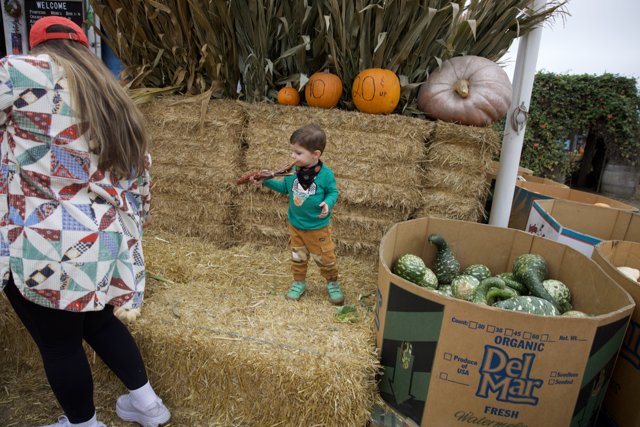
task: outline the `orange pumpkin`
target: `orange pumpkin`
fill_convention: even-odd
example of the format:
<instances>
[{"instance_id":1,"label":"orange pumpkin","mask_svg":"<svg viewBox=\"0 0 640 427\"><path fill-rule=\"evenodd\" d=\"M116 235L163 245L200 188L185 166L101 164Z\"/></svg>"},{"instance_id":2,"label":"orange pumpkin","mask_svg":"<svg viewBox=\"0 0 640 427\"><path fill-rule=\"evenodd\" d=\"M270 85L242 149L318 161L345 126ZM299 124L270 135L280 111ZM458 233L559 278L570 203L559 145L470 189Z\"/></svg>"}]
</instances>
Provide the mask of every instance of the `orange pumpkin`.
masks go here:
<instances>
[{"instance_id":1,"label":"orange pumpkin","mask_svg":"<svg viewBox=\"0 0 640 427\"><path fill-rule=\"evenodd\" d=\"M325 71L323 72L315 72L310 78L305 88L305 95L306 101L309 106L323 108L334 108L338 103L342 95L342 91L343 89L341 79L336 75Z\"/></svg>"},{"instance_id":2,"label":"orange pumpkin","mask_svg":"<svg viewBox=\"0 0 640 427\"><path fill-rule=\"evenodd\" d=\"M282 87L278 92L278 103L281 105L288 105L295 106L299 105L300 101L300 97L297 89L290 86Z\"/></svg>"},{"instance_id":3,"label":"orange pumpkin","mask_svg":"<svg viewBox=\"0 0 640 427\"><path fill-rule=\"evenodd\" d=\"M352 99L357 109L362 112L376 114L386 114L394 111L400 99L400 82L396 74L390 70L378 68L374 68L364 70L357 75L352 86Z\"/></svg>"}]
</instances>

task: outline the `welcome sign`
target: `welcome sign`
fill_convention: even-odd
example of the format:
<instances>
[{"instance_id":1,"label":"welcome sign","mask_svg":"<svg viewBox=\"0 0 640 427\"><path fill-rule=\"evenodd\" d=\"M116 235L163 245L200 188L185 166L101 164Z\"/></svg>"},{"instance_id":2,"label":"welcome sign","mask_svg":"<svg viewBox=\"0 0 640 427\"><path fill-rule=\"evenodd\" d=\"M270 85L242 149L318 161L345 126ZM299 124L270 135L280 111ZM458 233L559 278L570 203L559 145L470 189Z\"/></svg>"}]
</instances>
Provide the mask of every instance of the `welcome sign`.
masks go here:
<instances>
[{"instance_id":1,"label":"welcome sign","mask_svg":"<svg viewBox=\"0 0 640 427\"><path fill-rule=\"evenodd\" d=\"M82 28L84 19L84 9L82 0L51 1L45 0L25 0L25 12L27 27L27 33L28 35L32 26L38 19L47 16L58 16L66 18L74 22Z\"/></svg>"}]
</instances>

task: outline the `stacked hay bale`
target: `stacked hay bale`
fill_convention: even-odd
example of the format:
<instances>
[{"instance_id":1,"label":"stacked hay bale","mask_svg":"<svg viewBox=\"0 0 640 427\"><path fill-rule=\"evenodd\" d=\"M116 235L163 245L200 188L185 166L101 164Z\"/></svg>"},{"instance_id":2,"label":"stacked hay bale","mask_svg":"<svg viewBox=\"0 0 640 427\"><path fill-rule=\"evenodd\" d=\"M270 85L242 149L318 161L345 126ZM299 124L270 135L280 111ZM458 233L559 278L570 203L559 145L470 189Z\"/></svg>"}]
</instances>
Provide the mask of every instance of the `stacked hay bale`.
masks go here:
<instances>
[{"instance_id":1,"label":"stacked hay bale","mask_svg":"<svg viewBox=\"0 0 640 427\"><path fill-rule=\"evenodd\" d=\"M208 103L206 99L204 107L197 97L191 98L172 96L157 99L141 107L147 121L150 140L150 151L153 160L152 173L152 210L155 226L160 229L219 243L222 248L234 243L235 188L234 179L242 161L240 138L244 125L243 106L236 101L224 100Z\"/></svg>"},{"instance_id":2,"label":"stacked hay bale","mask_svg":"<svg viewBox=\"0 0 640 427\"><path fill-rule=\"evenodd\" d=\"M271 425L334 425L358 427L366 425L376 394L376 376L379 366L374 350L373 313L376 270L370 263L353 259L343 259L342 266L346 299L356 305L357 317L350 323L336 322L335 307L328 302L322 279L316 271L310 273L308 290L301 301L293 303L284 298L290 277L286 255L279 250L243 245L224 250L198 239L150 230L145 236L144 247L148 273L154 278L149 280L141 318L129 325L143 355L152 383L170 408L175 410L172 425L239 425L248 426ZM0 326L4 344L0 355L3 365L23 366L27 364L41 370L39 355L6 301L0 300L0 313L5 311ZM120 383L100 362L93 366L96 389L111 388ZM115 415L101 407L98 414L104 422L115 420ZM44 410L31 425L44 424L52 414ZM9 419L3 419L3 404L0 400L0 425L8 425ZM39 402L42 392L21 399ZM111 407L117 396L117 391L102 405ZM97 358L90 352L90 359L95 362Z\"/></svg>"},{"instance_id":3,"label":"stacked hay bale","mask_svg":"<svg viewBox=\"0 0 640 427\"><path fill-rule=\"evenodd\" d=\"M287 198L270 190L249 186L237 187L234 183L236 177L248 170L282 167L290 161L289 137L296 128L311 123L317 123L326 131L329 141L322 159L335 173L340 196L333 212L332 224L339 253L375 258L380 239L388 227L397 222L421 216L436 216L477 222L481 218L487 190L485 175L499 143L497 133L490 128L479 128L394 115L381 116L347 111L218 100L209 102L204 113L201 104L176 97L158 98L144 109L150 128L154 161L152 172L154 182L152 206L157 227L189 236L200 237L224 247L249 242L285 248L288 237L286 226Z\"/></svg>"},{"instance_id":4,"label":"stacked hay bale","mask_svg":"<svg viewBox=\"0 0 640 427\"><path fill-rule=\"evenodd\" d=\"M306 124L315 123L322 127L327 134L328 141L322 160L334 171L340 195L332 216L334 235L340 254L372 256L377 253L380 239L391 224L413 217L423 204L421 193L424 186L425 145L434 127L432 122L396 115L383 116L337 110L327 110L302 107L288 107L254 103L244 105L247 116L247 127L244 135L246 146L246 169L276 168L290 162L290 147L289 138L293 131ZM265 189L245 188L238 202L243 206L239 212L241 240L284 247L288 236L286 225L287 197Z\"/></svg>"},{"instance_id":5,"label":"stacked hay bale","mask_svg":"<svg viewBox=\"0 0 640 427\"><path fill-rule=\"evenodd\" d=\"M499 135L491 127L481 128L438 121L427 146L425 181L426 185L421 191L423 202L417 216L430 216L476 222L482 219L489 184L484 177L490 169L493 156L498 150L500 142Z\"/></svg>"},{"instance_id":6,"label":"stacked hay bale","mask_svg":"<svg viewBox=\"0 0 640 427\"><path fill-rule=\"evenodd\" d=\"M222 417L221 425L366 425L376 392L377 358L373 352L371 301L376 285L375 253L384 230L393 223L426 214L476 221L478 206L496 136L491 129L478 129L399 116L376 116L353 112L218 101L202 104L175 97L161 98L144 107L151 137L154 224L145 234L145 254L149 273L160 280L149 280L142 320L131 326L148 365L151 379L170 406L177 408L175 425L202 425ZM334 170L341 193L332 220L341 254L367 255L366 260L346 256L340 259L341 278L348 301L357 304L360 320L352 324L335 323L335 309L328 302L318 269L310 269L308 291L297 305L283 299L290 280L287 254L282 251L286 238L287 198L270 190L235 186L235 178L246 170L279 167L290 161L289 136L298 126L317 122L328 133L328 145L323 160ZM0 300L0 335L4 337L0 359L41 366L32 342L15 317L8 314L8 302ZM96 373L96 384L117 381L101 366ZM247 242L261 242L262 247L243 245Z\"/></svg>"}]
</instances>

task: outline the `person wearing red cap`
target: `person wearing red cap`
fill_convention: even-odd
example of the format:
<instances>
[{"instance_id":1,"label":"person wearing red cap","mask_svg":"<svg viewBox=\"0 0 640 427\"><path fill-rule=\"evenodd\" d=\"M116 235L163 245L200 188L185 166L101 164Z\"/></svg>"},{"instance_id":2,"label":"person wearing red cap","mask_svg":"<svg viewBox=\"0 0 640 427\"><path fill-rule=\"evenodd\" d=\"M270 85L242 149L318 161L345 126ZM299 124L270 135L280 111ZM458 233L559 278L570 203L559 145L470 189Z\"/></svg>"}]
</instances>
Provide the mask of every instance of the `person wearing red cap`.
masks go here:
<instances>
[{"instance_id":1,"label":"person wearing red cap","mask_svg":"<svg viewBox=\"0 0 640 427\"><path fill-rule=\"evenodd\" d=\"M154 427L169 420L170 412L150 385L140 352L129 331L114 314L114 307L125 310L138 310L142 303L145 283L145 269L142 248L142 226L149 218L149 176L150 158L147 153L147 138L141 113L102 62L91 53L85 33L72 21L59 17L45 17L35 22L30 32L31 54L6 57L0 60L0 276L6 297L39 348L49 383L65 414L53 426L100 427L94 404L92 374L82 343L86 341L130 391L116 400L116 412L120 419Z\"/></svg>"},{"instance_id":2,"label":"person wearing red cap","mask_svg":"<svg viewBox=\"0 0 640 427\"><path fill-rule=\"evenodd\" d=\"M44 42L57 39L66 40L71 40L79 42L88 48L89 46L87 36L78 25L66 18L57 16L49 16L37 20L31 28L29 37L30 49Z\"/></svg>"}]
</instances>

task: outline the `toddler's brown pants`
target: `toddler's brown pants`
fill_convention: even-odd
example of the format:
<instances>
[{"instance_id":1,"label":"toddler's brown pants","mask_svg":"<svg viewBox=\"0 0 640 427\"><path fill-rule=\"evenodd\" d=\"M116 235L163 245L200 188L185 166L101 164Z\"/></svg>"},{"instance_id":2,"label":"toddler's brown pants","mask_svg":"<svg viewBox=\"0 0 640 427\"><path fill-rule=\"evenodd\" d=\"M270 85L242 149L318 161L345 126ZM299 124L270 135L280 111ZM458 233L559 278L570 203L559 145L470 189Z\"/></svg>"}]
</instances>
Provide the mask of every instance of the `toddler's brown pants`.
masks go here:
<instances>
[{"instance_id":1,"label":"toddler's brown pants","mask_svg":"<svg viewBox=\"0 0 640 427\"><path fill-rule=\"evenodd\" d=\"M335 245L331 237L331 227L327 226L320 229L312 230L301 230L296 228L289 224L288 227L290 235L291 265L294 280L299 281L304 281L306 277L309 257L313 259L319 267L322 277L329 281L336 281L338 277L335 250Z\"/></svg>"}]
</instances>

